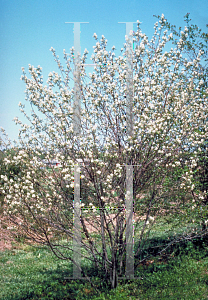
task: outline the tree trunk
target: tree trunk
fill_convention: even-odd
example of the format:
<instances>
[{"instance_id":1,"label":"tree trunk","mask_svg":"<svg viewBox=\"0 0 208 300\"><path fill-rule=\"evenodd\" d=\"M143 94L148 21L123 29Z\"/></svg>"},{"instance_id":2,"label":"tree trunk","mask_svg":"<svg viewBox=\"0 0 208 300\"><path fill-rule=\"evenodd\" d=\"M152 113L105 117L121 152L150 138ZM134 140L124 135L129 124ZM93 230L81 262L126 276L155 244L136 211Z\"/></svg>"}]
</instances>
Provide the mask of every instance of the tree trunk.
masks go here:
<instances>
[{"instance_id":1,"label":"tree trunk","mask_svg":"<svg viewBox=\"0 0 208 300\"><path fill-rule=\"evenodd\" d=\"M114 289L116 288L118 284L118 280L117 265L116 254L116 250L113 250L113 256L112 263L111 274L110 278L111 284L111 288Z\"/></svg>"}]
</instances>

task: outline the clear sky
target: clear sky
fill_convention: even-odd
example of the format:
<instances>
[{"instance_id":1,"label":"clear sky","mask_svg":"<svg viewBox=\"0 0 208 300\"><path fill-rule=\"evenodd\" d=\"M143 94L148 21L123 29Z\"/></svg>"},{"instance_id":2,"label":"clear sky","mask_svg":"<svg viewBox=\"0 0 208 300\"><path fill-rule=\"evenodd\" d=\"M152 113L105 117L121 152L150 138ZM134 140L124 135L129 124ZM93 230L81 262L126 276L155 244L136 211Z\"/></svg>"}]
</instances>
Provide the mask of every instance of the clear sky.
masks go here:
<instances>
[{"instance_id":1,"label":"clear sky","mask_svg":"<svg viewBox=\"0 0 208 300\"><path fill-rule=\"evenodd\" d=\"M118 22L135 22L138 20L142 22L141 29L150 37L153 32L153 27L156 20L152 15L160 15L163 13L169 22L178 26L184 26L183 16L189 12L193 23L197 25L206 32L207 29L205 25L208 23L208 0L0 0L0 127L4 128L12 140L17 139L19 127L13 122L13 118L18 116L22 120L24 120L23 116L19 111L18 102L24 103L24 98L25 84L20 79L22 74L21 67L28 69L28 64L34 65L36 68L39 64L43 69L43 77L46 82L49 72L57 70L52 54L49 50L52 46L62 59L63 48L68 52L73 45L73 24L65 24L65 22L89 22L89 24L81 24L81 53L86 47L89 52L88 56L90 59L95 43L93 36L94 32L97 33L99 40L102 34L108 39L108 51L114 44L117 50L122 48L125 38L125 24L118 24Z\"/></svg>"}]
</instances>

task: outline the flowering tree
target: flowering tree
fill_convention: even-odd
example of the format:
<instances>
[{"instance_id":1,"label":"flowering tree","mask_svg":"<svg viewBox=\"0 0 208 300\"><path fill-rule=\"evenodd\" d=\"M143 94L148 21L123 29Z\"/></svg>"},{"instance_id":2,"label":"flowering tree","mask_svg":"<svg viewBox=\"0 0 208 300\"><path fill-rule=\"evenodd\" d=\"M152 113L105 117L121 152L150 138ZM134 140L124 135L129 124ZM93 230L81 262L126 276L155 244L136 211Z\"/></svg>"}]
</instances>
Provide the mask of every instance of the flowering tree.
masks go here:
<instances>
[{"instance_id":1,"label":"flowering tree","mask_svg":"<svg viewBox=\"0 0 208 300\"><path fill-rule=\"evenodd\" d=\"M19 137L19 149L16 154L9 155L3 160L6 166L13 164L20 167L21 171L10 179L5 172L1 177L6 200L5 214L20 228L25 231L27 238L49 246L58 258L71 260L76 265L70 251L72 247L68 240L60 242L60 237L73 238L73 194L75 171L76 166L81 169L81 246L89 255L83 254L85 258L93 261L98 270L104 270L104 275L114 289L125 267L126 232L128 220L125 220L126 178L126 166L133 166L133 188L135 220L135 258L139 259L150 230L163 213L173 217L174 224L183 222L199 224L202 217L206 219L207 206L199 207L206 194L195 187L193 174L198 160L197 152L189 151L189 155L184 155L189 149L202 146L208 135L206 123L208 104L207 100L208 90L203 79L202 61L205 51L195 47L195 57L190 56L186 46L189 38L189 32L187 26L179 35L176 40L163 15L154 26L155 31L151 40L142 32L138 20L138 30L131 33L117 59L113 51L106 51L107 41L103 35L99 43L95 33L96 44L92 58L95 65L94 72L88 76L84 67L88 53L86 49L77 66L79 73L79 86L81 98L80 123L80 133L76 133L73 126L75 112L73 108L73 101L76 92L75 88L70 88L73 59L73 47L70 54L64 52L65 66L62 65L54 49L50 48L60 69L60 75L54 72L49 74L47 85L44 86L40 65L36 68L29 65L30 79L23 68L22 80L26 83L26 99L32 106L32 116L27 116L24 105L19 103L21 110L27 117L31 125L24 125L16 117L15 122L21 126ZM129 73L127 66L127 56L132 40L135 48L131 52L133 94L131 112L133 129L130 135L127 131L127 84ZM199 230L194 233L190 224L180 236L175 236L164 248L182 238L191 238L205 232ZM93 225L101 237L98 242L93 235ZM43 162L43 152L45 160L50 167L46 168ZM51 165L53 160L58 161L58 166ZM91 222L92 230L88 229ZM171 43L176 44L171 49ZM161 254L163 249L158 249Z\"/></svg>"}]
</instances>

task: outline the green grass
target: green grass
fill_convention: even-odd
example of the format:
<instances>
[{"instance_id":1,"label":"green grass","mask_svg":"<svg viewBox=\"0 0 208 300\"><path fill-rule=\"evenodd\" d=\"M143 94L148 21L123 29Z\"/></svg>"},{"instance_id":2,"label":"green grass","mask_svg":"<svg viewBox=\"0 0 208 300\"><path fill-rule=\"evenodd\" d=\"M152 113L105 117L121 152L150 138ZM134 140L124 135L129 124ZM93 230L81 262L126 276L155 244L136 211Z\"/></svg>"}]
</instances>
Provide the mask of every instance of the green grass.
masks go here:
<instances>
[{"instance_id":1,"label":"green grass","mask_svg":"<svg viewBox=\"0 0 208 300\"><path fill-rule=\"evenodd\" d=\"M0 252L0 300L41 299L95 299L99 300L108 299L141 299L194 299L208 299L208 238L200 239L196 239L191 242L185 242L176 244L167 249L161 258L154 257L155 251L155 246L169 242L174 237L172 232L182 233L188 224L181 224L179 228L174 222L167 222L162 216L154 226L144 246L144 250L140 255L140 260L149 254L153 254L153 257L149 258L145 264L139 264L138 268L135 273L135 276L143 278L130 281L120 280L117 289L113 291L108 288L98 276L96 270L89 261L82 261L82 267L88 275L93 278L93 282L100 291L102 295L97 295L88 282L84 280L66 280L65 277L72 277L72 263L69 261L63 261L56 258L48 248L27 246L22 243L17 243L13 245L13 249L9 251ZM98 248L101 247L98 235L94 234L94 238L98 241ZM137 244L139 235L136 231L135 240L135 245ZM82 248L82 253L87 253Z\"/></svg>"},{"instance_id":2,"label":"green grass","mask_svg":"<svg viewBox=\"0 0 208 300\"><path fill-rule=\"evenodd\" d=\"M117 300L126 297L126 299L194 299L208 299L208 238L200 239L199 238L192 241L172 246L161 258L152 258L143 265L141 263L134 275L144 279L137 279L133 281L119 281L119 286L113 291L108 289L97 276L96 270L87 262L82 264L88 274L93 277L93 282L102 292L99 297L87 281L83 281L67 280L63 277L72 277L72 264L68 261L63 261L59 260L45 247L36 247L14 244L12 250L6 251L0 253L0 299L5 300L36 299L109 299ZM159 237L165 239L162 234L157 237L151 237L148 243L150 252L151 245L155 245L158 241Z\"/></svg>"}]
</instances>

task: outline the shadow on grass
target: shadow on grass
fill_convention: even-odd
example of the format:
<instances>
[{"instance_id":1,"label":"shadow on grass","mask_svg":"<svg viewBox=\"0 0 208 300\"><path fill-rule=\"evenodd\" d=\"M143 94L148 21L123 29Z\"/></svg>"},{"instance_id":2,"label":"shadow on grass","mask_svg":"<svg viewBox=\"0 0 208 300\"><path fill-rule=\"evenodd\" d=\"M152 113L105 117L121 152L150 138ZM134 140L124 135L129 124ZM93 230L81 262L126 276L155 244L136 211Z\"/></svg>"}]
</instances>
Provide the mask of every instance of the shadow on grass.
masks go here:
<instances>
[{"instance_id":1,"label":"shadow on grass","mask_svg":"<svg viewBox=\"0 0 208 300\"><path fill-rule=\"evenodd\" d=\"M105 295L105 298L96 298L96 293L87 280L70 280L65 278L73 276L72 264L64 268L61 264L57 265L56 269L47 269L37 270L42 280L38 280L38 275L34 279L34 285L28 288L22 286L20 290L16 292L16 295L12 295L2 299L9 300L32 299L105 299L120 299L127 296L126 288L129 293L134 291L135 296L140 297L131 299L150 299L147 297L153 297L152 299L156 299L152 295L157 290L159 294L157 299L164 299L168 295L163 295L165 290L167 291L168 287L173 289L182 289L183 281L180 283L173 277L177 275L168 275L178 270L180 274L185 274L183 280L192 281L191 275L194 278L190 273L186 275L186 271L179 269L184 268L181 262L190 258L201 259L208 257L208 235L201 238L196 238L191 241L185 241L171 245L160 258L156 255L159 249L159 245L163 246L169 242L173 237L161 237L149 238L146 244L146 249L141 252L139 257L134 261L138 264L138 268L135 272L135 276L143 276L143 280L127 281L121 282L121 285L117 291L110 291L110 288L105 285L103 278L104 274L99 273L97 269L90 264L83 263L83 268L86 274L92 278L93 284ZM153 255L151 259L143 259L149 255ZM208 285L208 277L206 282L204 279L203 285ZM166 282L163 276L168 278ZM106 295L115 295L111 297ZM139 263L142 259L143 263Z\"/></svg>"},{"instance_id":2,"label":"shadow on grass","mask_svg":"<svg viewBox=\"0 0 208 300\"><path fill-rule=\"evenodd\" d=\"M136 262L144 260L145 263L145 258L149 259L151 257L158 257L158 253L162 253L159 255L163 261L165 257L172 256L178 256L191 254L192 256L196 256L208 246L208 232L207 230L207 234L202 237L197 237L189 239L182 239L177 242L174 242L175 240L174 236L161 236L149 238L147 240L145 243L144 247L141 247L141 251L139 253L135 258ZM135 249L137 249L140 242L136 242L135 245ZM164 249L166 249L162 252L160 252ZM205 253L207 253L206 251L205 249Z\"/></svg>"}]
</instances>

